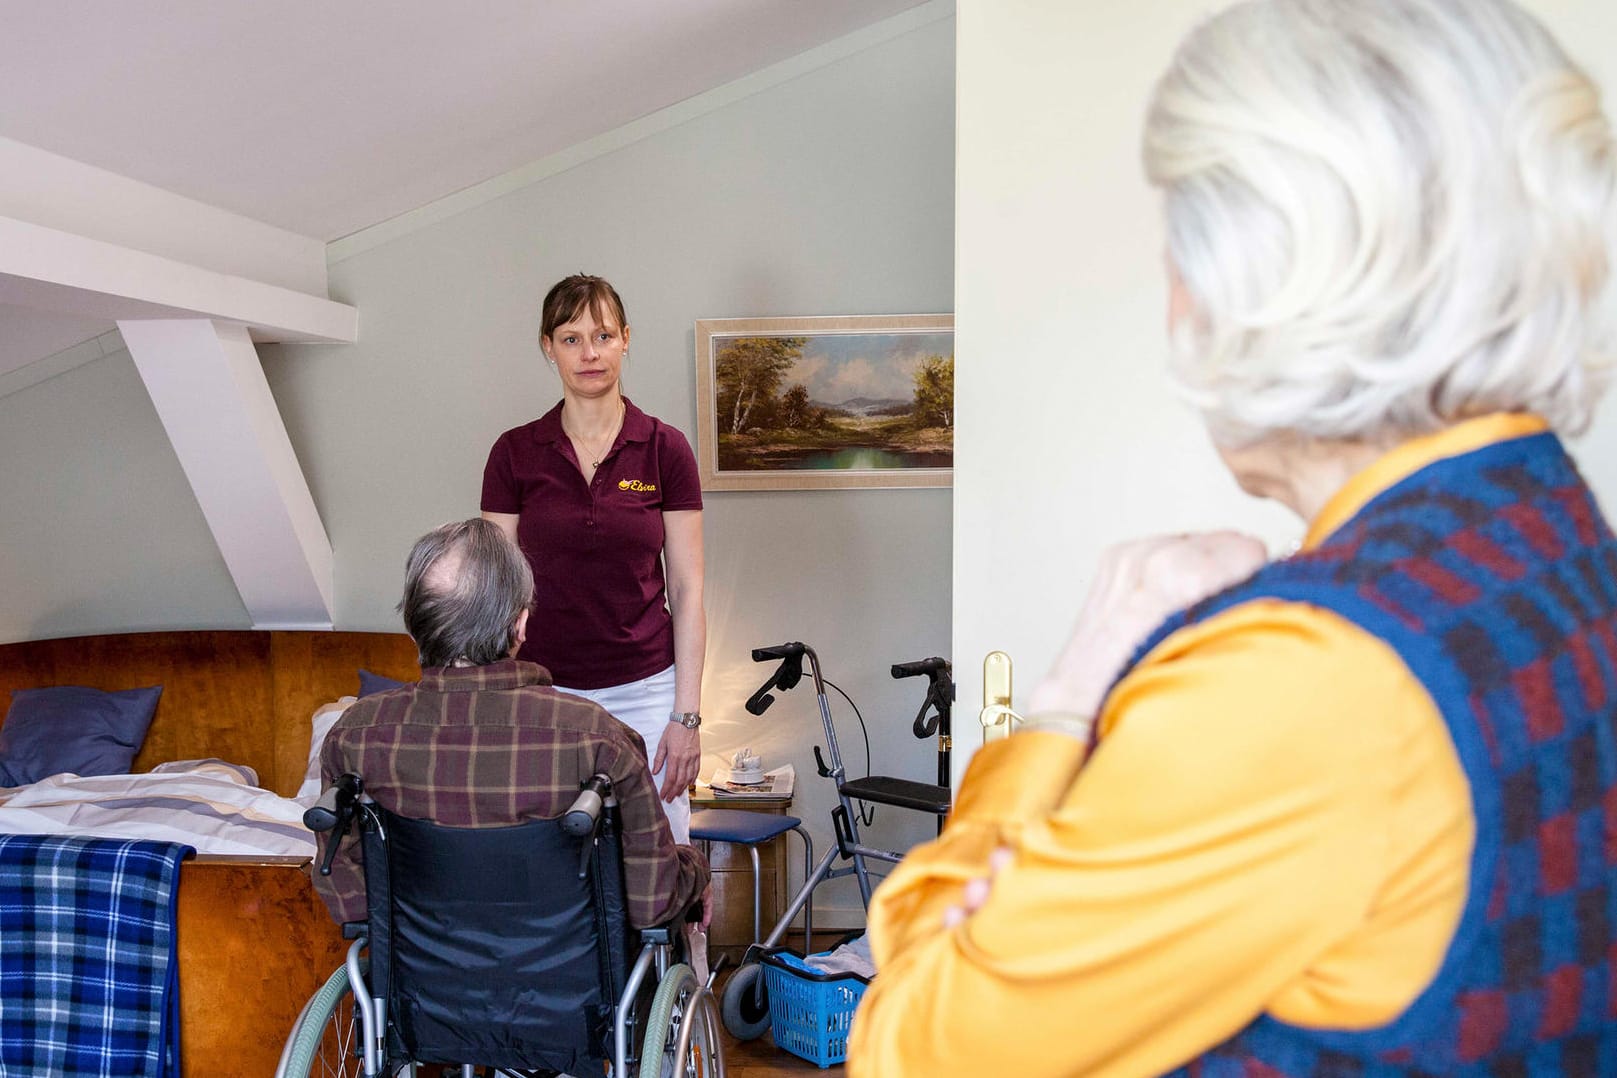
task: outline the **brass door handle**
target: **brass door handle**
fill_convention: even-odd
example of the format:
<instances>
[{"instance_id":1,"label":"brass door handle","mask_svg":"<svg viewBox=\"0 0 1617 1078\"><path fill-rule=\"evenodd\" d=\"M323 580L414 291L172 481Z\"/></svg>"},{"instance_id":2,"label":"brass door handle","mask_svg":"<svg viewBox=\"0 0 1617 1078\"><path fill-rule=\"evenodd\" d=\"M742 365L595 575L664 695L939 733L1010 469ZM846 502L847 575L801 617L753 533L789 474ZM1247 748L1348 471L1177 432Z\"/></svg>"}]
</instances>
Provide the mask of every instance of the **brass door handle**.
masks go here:
<instances>
[{"instance_id":1,"label":"brass door handle","mask_svg":"<svg viewBox=\"0 0 1617 1078\"><path fill-rule=\"evenodd\" d=\"M986 655L983 665L983 707L979 716L985 743L1011 735L1013 725L1024 720L1011 708L1012 688L1012 660L1006 652L996 650Z\"/></svg>"}]
</instances>

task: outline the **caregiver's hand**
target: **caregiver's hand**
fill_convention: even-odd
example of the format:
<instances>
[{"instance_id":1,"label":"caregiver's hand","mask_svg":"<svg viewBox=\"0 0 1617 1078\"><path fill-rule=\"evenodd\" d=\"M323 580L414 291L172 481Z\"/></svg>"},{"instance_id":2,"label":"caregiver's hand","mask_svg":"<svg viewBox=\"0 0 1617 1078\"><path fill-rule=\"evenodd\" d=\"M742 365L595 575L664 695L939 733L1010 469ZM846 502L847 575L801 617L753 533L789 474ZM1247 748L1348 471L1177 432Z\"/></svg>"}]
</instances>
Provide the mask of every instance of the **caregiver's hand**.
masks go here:
<instances>
[{"instance_id":1,"label":"caregiver's hand","mask_svg":"<svg viewBox=\"0 0 1617 1078\"><path fill-rule=\"evenodd\" d=\"M697 775L701 756L699 731L687 728L678 722L670 722L666 727L651 765L652 774L663 773L663 779L659 794L663 802L671 802L684 794Z\"/></svg>"},{"instance_id":2,"label":"caregiver's hand","mask_svg":"<svg viewBox=\"0 0 1617 1078\"><path fill-rule=\"evenodd\" d=\"M1268 561L1262 541L1236 531L1141 538L1115 545L1103 553L1070 640L1043 681L1030 694L1028 714L1035 726L1078 733L1085 723L1040 724L1035 717L1046 713L1093 722L1104 694L1135 648L1169 615L1246 578Z\"/></svg>"}]
</instances>

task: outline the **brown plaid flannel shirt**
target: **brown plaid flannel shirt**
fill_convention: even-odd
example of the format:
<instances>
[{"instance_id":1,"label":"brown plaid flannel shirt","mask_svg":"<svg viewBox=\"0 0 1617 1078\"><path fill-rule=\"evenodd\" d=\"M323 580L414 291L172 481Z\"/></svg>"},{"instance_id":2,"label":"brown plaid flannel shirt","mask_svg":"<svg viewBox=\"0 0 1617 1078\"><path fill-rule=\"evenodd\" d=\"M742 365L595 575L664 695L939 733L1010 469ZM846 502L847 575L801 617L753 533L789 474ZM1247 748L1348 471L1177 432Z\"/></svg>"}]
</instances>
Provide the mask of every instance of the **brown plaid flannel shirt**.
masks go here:
<instances>
[{"instance_id":1,"label":"brown plaid flannel shirt","mask_svg":"<svg viewBox=\"0 0 1617 1078\"><path fill-rule=\"evenodd\" d=\"M649 772L643 738L592 702L554 690L548 671L534 663L506 660L480 667L424 669L418 684L363 698L348 707L329 733L321 751L322 778L327 785L343 772L357 773L374 801L398 815L462 827L500 826L562 815L573 802L583 780L598 772L610 776L619 805L629 917L635 928L667 922L699 898L710 877L706 862L694 847L675 845ZM340 847L329 877L314 876L317 890L339 923L365 918L365 890L357 840Z\"/></svg>"}]
</instances>

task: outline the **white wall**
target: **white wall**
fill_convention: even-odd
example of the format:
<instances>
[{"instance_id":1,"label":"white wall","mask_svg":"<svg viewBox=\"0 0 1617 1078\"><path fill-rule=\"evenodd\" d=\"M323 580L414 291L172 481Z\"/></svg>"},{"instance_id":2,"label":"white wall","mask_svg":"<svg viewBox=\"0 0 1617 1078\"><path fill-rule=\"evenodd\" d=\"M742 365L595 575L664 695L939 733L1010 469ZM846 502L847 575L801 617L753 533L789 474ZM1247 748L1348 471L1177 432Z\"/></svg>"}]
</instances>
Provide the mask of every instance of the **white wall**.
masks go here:
<instances>
[{"instance_id":1,"label":"white wall","mask_svg":"<svg viewBox=\"0 0 1617 1078\"><path fill-rule=\"evenodd\" d=\"M0 641L177 628L248 629L251 624L170 443L128 353L118 349L0 400L0 582Z\"/></svg>"},{"instance_id":2,"label":"white wall","mask_svg":"<svg viewBox=\"0 0 1617 1078\"><path fill-rule=\"evenodd\" d=\"M981 703L980 662L993 648L1008 650L1015 664L1018 707L1071 628L1098 552L1109 543L1142 533L1228 526L1252 529L1278 546L1298 537L1301 527L1280 510L1243 497L1219 467L1194 414L1171 397L1164 374L1162 231L1156 197L1142 178L1137 144L1147 96L1180 37L1211 6L1202 0L1145 0L1132 4L1053 4L1037 0L959 0L957 77L957 459L955 479L954 651L960 700L959 768L981 737L966 726ZM1617 8L1605 0L1536 0L1529 5L1608 89L1608 113L1617 88ZM1617 406L1608 401L1594 431L1576 451L1607 506L1617 510Z\"/></svg>"},{"instance_id":3,"label":"white wall","mask_svg":"<svg viewBox=\"0 0 1617 1078\"><path fill-rule=\"evenodd\" d=\"M334 547L339 629L395 629L403 557L416 536L446 520L476 515L485 454L499 432L538 416L559 398L559 387L537 353L538 303L551 282L573 271L595 272L613 281L624 298L634 334L624 384L634 402L694 436L696 410L693 323L701 317L947 312L952 298L953 19L945 17L377 246L344 243L354 253L330 267L331 295L361 310L361 340L354 347L264 347L265 367ZM933 781L936 751L908 731L923 685L887 677L892 662L948 652L951 492L935 490L708 493L705 513L709 634L704 743L710 753L752 744L769 764L795 763L801 786L795 807L822 846L830 840L828 783L814 776L811 747L820 740L817 710L806 682L756 720L740 706L769 670L750 661L751 647L799 638L819 648L828 674L858 701L869 724L876 771ZM933 833L929 820L884 809L873 832L878 841L906 846ZM853 774L863 774L863 748L856 720L832 694ZM819 898L857 924L855 893L840 881Z\"/></svg>"}]
</instances>

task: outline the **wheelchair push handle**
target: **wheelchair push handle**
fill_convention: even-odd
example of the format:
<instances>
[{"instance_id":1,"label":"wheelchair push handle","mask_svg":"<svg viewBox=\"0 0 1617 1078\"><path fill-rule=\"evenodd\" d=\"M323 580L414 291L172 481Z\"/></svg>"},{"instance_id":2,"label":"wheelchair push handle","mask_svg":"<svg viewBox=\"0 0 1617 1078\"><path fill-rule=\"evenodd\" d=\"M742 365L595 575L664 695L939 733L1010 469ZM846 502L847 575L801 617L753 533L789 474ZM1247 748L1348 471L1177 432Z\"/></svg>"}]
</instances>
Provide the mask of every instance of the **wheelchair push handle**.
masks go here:
<instances>
[{"instance_id":1,"label":"wheelchair push handle","mask_svg":"<svg viewBox=\"0 0 1617 1078\"><path fill-rule=\"evenodd\" d=\"M760 688L749 697L745 705L747 711L754 715L762 715L775 700L770 690L778 689L782 691L791 690L802 678L802 660L807 651L806 645L800 642L789 642L783 644L753 649L751 654L754 662L766 662L779 660L780 664Z\"/></svg>"},{"instance_id":2,"label":"wheelchair push handle","mask_svg":"<svg viewBox=\"0 0 1617 1078\"><path fill-rule=\"evenodd\" d=\"M363 791L363 781L357 774L345 773L324 790L315 804L305 811L302 822L313 832L332 832L318 870L320 876L329 876L336 851L356 815L359 798Z\"/></svg>"},{"instance_id":3,"label":"wheelchair push handle","mask_svg":"<svg viewBox=\"0 0 1617 1078\"><path fill-rule=\"evenodd\" d=\"M363 783L358 775L347 773L340 776L323 791L314 805L305 810L302 818L304 825L313 831L322 832L329 831L352 816L357 799L363 788Z\"/></svg>"},{"instance_id":4,"label":"wheelchair push handle","mask_svg":"<svg viewBox=\"0 0 1617 1078\"><path fill-rule=\"evenodd\" d=\"M602 812L613 796L612 786L609 776L598 772L583 783L581 790L561 820L562 830L574 837L584 837L592 835L598 827Z\"/></svg>"}]
</instances>

